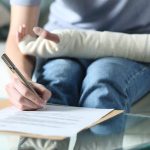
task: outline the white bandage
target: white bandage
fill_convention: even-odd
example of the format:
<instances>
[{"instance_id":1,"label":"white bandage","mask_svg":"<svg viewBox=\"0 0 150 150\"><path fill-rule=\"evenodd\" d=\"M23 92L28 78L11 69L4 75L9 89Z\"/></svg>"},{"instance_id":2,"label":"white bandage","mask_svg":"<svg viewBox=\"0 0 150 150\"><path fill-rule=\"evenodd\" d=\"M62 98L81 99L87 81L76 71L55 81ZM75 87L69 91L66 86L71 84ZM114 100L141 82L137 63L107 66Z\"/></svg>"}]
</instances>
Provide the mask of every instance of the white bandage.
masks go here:
<instances>
[{"instance_id":1,"label":"white bandage","mask_svg":"<svg viewBox=\"0 0 150 150\"><path fill-rule=\"evenodd\" d=\"M107 31L102 32L96 31L74 30L68 30L70 29L66 30L52 31L55 33L59 36L60 40L59 44L52 41L39 37L35 39L28 35L19 43L19 47L22 52L22 53L46 58L63 57L61 56L80 58L97 58L109 56L120 57L126 58L134 60L146 62L150 62L150 35L148 34L129 34L113 32L105 32Z\"/></svg>"}]
</instances>

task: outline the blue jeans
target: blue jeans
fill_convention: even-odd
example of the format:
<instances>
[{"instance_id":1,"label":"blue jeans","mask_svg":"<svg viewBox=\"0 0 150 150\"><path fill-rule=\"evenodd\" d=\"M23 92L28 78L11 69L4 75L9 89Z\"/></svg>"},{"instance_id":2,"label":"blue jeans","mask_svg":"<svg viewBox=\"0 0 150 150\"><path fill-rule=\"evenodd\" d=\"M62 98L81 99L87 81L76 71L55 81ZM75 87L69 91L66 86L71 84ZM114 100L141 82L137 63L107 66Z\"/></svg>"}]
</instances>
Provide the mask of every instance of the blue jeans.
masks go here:
<instances>
[{"instance_id":1,"label":"blue jeans","mask_svg":"<svg viewBox=\"0 0 150 150\"><path fill-rule=\"evenodd\" d=\"M63 58L44 60L40 65L37 72L37 82L38 82L46 86L52 92L52 96L48 102L53 103L67 105L84 107L101 108L107 108L122 109L129 113L132 104L137 101L148 92L150 91L150 64L146 63L140 63L126 59L114 57L106 57L95 60L82 60L67 58ZM126 120L122 117L118 117L107 121L90 129L93 134L108 135L120 132L124 130Z\"/></svg>"},{"instance_id":2,"label":"blue jeans","mask_svg":"<svg viewBox=\"0 0 150 150\"><path fill-rule=\"evenodd\" d=\"M54 103L66 105L86 107L99 108L107 108L122 109L129 113L130 108L133 103L137 101L148 92L150 91L150 64L146 63L141 63L134 61L122 58L112 57L107 57L94 60L81 60L69 58L61 58L45 60L40 66L38 70L37 82L38 82L44 85L52 92L52 96L49 102Z\"/></svg>"}]
</instances>

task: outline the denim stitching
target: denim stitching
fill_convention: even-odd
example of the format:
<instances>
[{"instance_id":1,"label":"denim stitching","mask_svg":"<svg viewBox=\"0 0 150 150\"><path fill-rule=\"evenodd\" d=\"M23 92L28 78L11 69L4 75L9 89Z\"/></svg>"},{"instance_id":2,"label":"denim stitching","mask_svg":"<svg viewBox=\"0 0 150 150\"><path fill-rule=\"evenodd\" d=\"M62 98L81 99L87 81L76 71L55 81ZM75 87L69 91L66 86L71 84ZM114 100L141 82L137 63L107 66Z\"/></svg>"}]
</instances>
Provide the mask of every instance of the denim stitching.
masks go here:
<instances>
[{"instance_id":1,"label":"denim stitching","mask_svg":"<svg viewBox=\"0 0 150 150\"><path fill-rule=\"evenodd\" d=\"M124 91L128 91L127 90L129 87L131 83L136 77L144 72L144 71L150 69L147 67L142 68L140 71L139 71L132 75L129 80L128 79L125 89L124 87Z\"/></svg>"},{"instance_id":2,"label":"denim stitching","mask_svg":"<svg viewBox=\"0 0 150 150\"><path fill-rule=\"evenodd\" d=\"M150 69L147 67L142 68L140 71L139 71L132 75L129 80L128 80L125 88L124 89L124 93L127 92L128 89L131 83L136 77L144 72L144 71ZM126 101L125 102L125 109L129 111L129 104L132 104L130 102L132 101L128 100Z\"/></svg>"},{"instance_id":3,"label":"denim stitching","mask_svg":"<svg viewBox=\"0 0 150 150\"><path fill-rule=\"evenodd\" d=\"M125 88L124 89L125 92L127 92L129 87L130 87L131 82L139 75L141 74L146 70L150 69L149 67L145 67L143 68L139 71L132 75L129 80L128 80ZM128 100L129 101L124 102L127 104L125 105L129 105L129 102L132 102Z\"/></svg>"}]
</instances>

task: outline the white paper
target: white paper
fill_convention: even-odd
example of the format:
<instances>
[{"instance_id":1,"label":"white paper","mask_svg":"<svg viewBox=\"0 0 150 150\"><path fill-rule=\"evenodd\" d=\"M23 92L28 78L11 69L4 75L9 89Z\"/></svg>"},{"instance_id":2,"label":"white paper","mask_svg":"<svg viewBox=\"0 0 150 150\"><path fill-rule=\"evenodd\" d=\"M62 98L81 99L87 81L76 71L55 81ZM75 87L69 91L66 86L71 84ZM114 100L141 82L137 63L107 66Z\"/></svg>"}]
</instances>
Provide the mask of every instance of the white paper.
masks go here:
<instances>
[{"instance_id":1,"label":"white paper","mask_svg":"<svg viewBox=\"0 0 150 150\"><path fill-rule=\"evenodd\" d=\"M75 107L66 106L54 105L46 105L45 108L35 111L21 111L13 107L9 107L0 111L0 131L15 131L23 133L35 134L38 135L47 136L70 137L76 134L83 129L91 125L107 114L113 110L114 109L95 109L91 108Z\"/></svg>"}]
</instances>

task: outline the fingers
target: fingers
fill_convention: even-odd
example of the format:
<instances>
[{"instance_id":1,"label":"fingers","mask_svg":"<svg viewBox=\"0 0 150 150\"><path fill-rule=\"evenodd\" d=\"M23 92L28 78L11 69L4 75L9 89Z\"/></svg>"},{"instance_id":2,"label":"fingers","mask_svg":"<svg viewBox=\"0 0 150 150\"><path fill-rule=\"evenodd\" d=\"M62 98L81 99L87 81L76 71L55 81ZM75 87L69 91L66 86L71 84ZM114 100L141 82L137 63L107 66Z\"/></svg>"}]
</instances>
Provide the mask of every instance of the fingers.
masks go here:
<instances>
[{"instance_id":1,"label":"fingers","mask_svg":"<svg viewBox=\"0 0 150 150\"><path fill-rule=\"evenodd\" d=\"M51 33L39 27L34 27L33 30L36 35L41 36L46 39L50 40L56 43L59 43L60 40L58 35Z\"/></svg>"},{"instance_id":2,"label":"fingers","mask_svg":"<svg viewBox=\"0 0 150 150\"><path fill-rule=\"evenodd\" d=\"M22 26L22 36L24 37L26 34L26 25L24 23Z\"/></svg>"},{"instance_id":3,"label":"fingers","mask_svg":"<svg viewBox=\"0 0 150 150\"><path fill-rule=\"evenodd\" d=\"M60 41L59 36L57 34L51 33L39 27L34 27L33 30L35 34L44 38L52 41L56 43L59 43ZM23 39L26 35L27 34L26 31L27 33L26 29L26 25L24 24L21 26L20 26L16 34L16 38L17 42L18 43L23 40Z\"/></svg>"},{"instance_id":4,"label":"fingers","mask_svg":"<svg viewBox=\"0 0 150 150\"><path fill-rule=\"evenodd\" d=\"M42 85L37 83L35 84L33 83L35 89L40 96L45 102L46 103L48 101L52 94L51 93L51 92Z\"/></svg>"},{"instance_id":5,"label":"fingers","mask_svg":"<svg viewBox=\"0 0 150 150\"><path fill-rule=\"evenodd\" d=\"M12 82L10 83L6 86L6 90L9 96L10 101L18 108L22 110L34 110L40 108L42 108L47 102L51 95L51 92L45 88L45 87L41 85L36 83L32 83L32 84L34 88L40 95L40 96L35 95L35 94L26 87L17 77L13 78Z\"/></svg>"},{"instance_id":6,"label":"fingers","mask_svg":"<svg viewBox=\"0 0 150 150\"><path fill-rule=\"evenodd\" d=\"M16 39L18 44L22 39L23 41L24 36L25 38L26 32L26 25L24 24L21 26L20 26L16 34Z\"/></svg>"},{"instance_id":7,"label":"fingers","mask_svg":"<svg viewBox=\"0 0 150 150\"><path fill-rule=\"evenodd\" d=\"M44 107L44 101L41 97L36 95L23 84L19 79L15 78L13 81L14 88L18 91L21 95L30 100L35 104L42 107L43 105Z\"/></svg>"},{"instance_id":8,"label":"fingers","mask_svg":"<svg viewBox=\"0 0 150 150\"><path fill-rule=\"evenodd\" d=\"M57 34L51 33L39 27L34 27L33 30L35 34L44 38L52 41L56 43L59 43L60 41L59 36ZM23 40L23 39L26 35L27 34L26 31L27 33L26 29L26 25L24 24L21 26L20 26L16 34L16 38L17 42L18 43Z\"/></svg>"},{"instance_id":9,"label":"fingers","mask_svg":"<svg viewBox=\"0 0 150 150\"><path fill-rule=\"evenodd\" d=\"M10 100L12 104L18 108L18 109L23 110L34 110L40 108L42 108L35 104L31 101L27 99L18 92L13 86L14 85L10 83L10 85L9 83L6 87L6 90L8 94Z\"/></svg>"}]
</instances>

